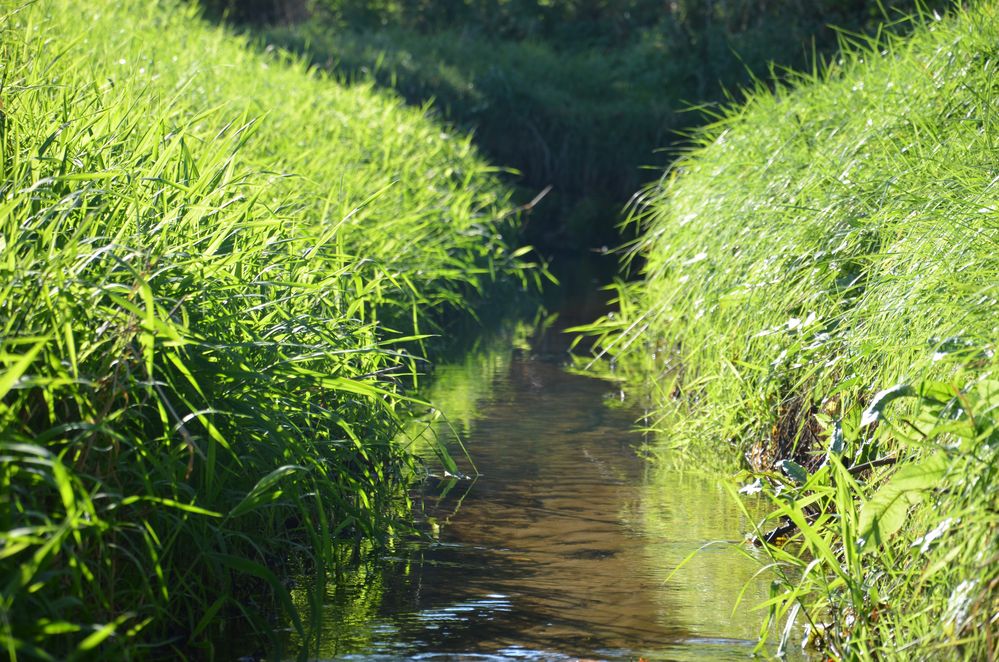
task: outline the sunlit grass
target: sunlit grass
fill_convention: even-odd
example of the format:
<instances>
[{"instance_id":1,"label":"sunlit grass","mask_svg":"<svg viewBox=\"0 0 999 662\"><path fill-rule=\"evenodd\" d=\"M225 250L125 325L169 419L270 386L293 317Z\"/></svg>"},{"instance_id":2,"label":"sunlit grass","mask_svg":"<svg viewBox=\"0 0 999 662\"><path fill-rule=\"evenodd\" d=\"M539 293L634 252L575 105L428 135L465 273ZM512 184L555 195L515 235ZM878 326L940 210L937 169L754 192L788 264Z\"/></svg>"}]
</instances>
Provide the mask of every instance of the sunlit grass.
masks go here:
<instances>
[{"instance_id":1,"label":"sunlit grass","mask_svg":"<svg viewBox=\"0 0 999 662\"><path fill-rule=\"evenodd\" d=\"M646 231L632 249L645 260L643 283L620 286L621 313L601 324L604 348L655 392L663 460L730 466L733 456L768 475L763 488L783 483L776 501L786 524L799 517L780 563L802 566L780 589L773 604L782 632L786 621L830 623L820 641L835 656L946 656L978 659L997 654L995 562L980 550L997 545L994 423L997 322L999 211L996 102L999 91L994 45L999 26L995 5L984 3L952 17L918 16L915 36L849 44L841 57L821 70L732 108L701 134L699 142L658 185L647 190L636 217ZM858 551L864 533L848 515L883 484L884 464L917 462L942 448L949 468L934 485L904 503L912 517L877 550ZM900 399L890 407L893 425L860 425L876 392L900 384L907 396L931 390L937 395ZM956 522L923 555L918 539L948 519ZM873 461L878 471L841 472Z\"/></svg>"},{"instance_id":2,"label":"sunlit grass","mask_svg":"<svg viewBox=\"0 0 999 662\"><path fill-rule=\"evenodd\" d=\"M334 538L383 541L404 525L407 506L403 486L411 459L396 442L405 376L422 369L409 352L427 347L427 334L442 334L503 282L519 284L525 266L506 251L513 216L491 168L476 156L468 138L444 132L419 112L365 85L347 88L313 73L299 60L278 54L260 55L224 31L205 27L186 5L168 1L150 4L56 0L3 6L0 22L0 547L0 644L10 657L141 656L145 646L209 656L230 615L248 619L261 634L271 627L264 618L275 600L297 627L299 622L283 580L288 564L313 564L320 587Z\"/></svg>"}]
</instances>

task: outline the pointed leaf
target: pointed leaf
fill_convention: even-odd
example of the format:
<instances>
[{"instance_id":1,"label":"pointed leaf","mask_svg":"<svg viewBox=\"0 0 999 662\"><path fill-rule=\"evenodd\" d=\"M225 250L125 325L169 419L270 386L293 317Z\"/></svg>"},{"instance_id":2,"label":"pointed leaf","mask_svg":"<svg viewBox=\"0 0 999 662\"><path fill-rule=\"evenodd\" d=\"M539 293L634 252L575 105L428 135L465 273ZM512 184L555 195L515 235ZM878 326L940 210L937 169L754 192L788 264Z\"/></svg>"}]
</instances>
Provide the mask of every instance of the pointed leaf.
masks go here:
<instances>
[{"instance_id":1,"label":"pointed leaf","mask_svg":"<svg viewBox=\"0 0 999 662\"><path fill-rule=\"evenodd\" d=\"M845 438L841 420L837 420L834 425L830 440L827 457L842 455L845 449Z\"/></svg>"},{"instance_id":2,"label":"pointed leaf","mask_svg":"<svg viewBox=\"0 0 999 662\"><path fill-rule=\"evenodd\" d=\"M888 404L896 399L916 395L915 390L909 385L905 384L901 384L888 389L883 390L876 394L870 405L863 413L860 425L861 429L876 422L880 417L884 409Z\"/></svg>"},{"instance_id":3,"label":"pointed leaf","mask_svg":"<svg viewBox=\"0 0 999 662\"><path fill-rule=\"evenodd\" d=\"M286 465L276 469L260 479L251 491L243 498L241 502L230 511L226 519L237 517L252 510L267 500L268 494L278 483L281 479L291 474L307 470L299 465Z\"/></svg>"},{"instance_id":4,"label":"pointed leaf","mask_svg":"<svg viewBox=\"0 0 999 662\"><path fill-rule=\"evenodd\" d=\"M782 471L799 484L803 484L807 482L809 477L808 471L801 465L789 459L786 459L779 462L778 464Z\"/></svg>"},{"instance_id":5,"label":"pointed leaf","mask_svg":"<svg viewBox=\"0 0 999 662\"><path fill-rule=\"evenodd\" d=\"M47 337L42 339L24 355L18 357L14 364L7 369L0 377L0 398L3 398L14 386L27 370L38 354L48 342L49 338Z\"/></svg>"},{"instance_id":6,"label":"pointed leaf","mask_svg":"<svg viewBox=\"0 0 999 662\"><path fill-rule=\"evenodd\" d=\"M935 488L946 474L949 467L949 458L943 453L939 453L921 462L904 466L895 473L861 509L858 527L861 536L866 542L864 550L869 551L880 545L903 525L909 506L919 503L929 491Z\"/></svg>"}]
</instances>

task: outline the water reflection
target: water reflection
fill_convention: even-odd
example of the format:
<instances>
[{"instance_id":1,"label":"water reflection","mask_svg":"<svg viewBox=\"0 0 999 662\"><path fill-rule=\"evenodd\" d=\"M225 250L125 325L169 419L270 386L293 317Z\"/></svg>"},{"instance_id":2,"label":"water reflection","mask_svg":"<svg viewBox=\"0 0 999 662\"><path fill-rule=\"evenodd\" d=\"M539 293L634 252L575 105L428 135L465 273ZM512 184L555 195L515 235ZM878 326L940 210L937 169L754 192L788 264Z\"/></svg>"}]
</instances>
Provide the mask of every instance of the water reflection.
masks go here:
<instances>
[{"instance_id":1,"label":"water reflection","mask_svg":"<svg viewBox=\"0 0 999 662\"><path fill-rule=\"evenodd\" d=\"M759 616L747 609L766 598L766 581L750 581L759 565L732 545L713 547L693 559L667 583L666 575L692 551L713 540L737 539L749 526L725 492L709 478L655 469L637 457L636 449L644 440L632 429L640 412L621 404L613 384L566 372L552 357L551 340L530 339L523 325L502 335L456 363L439 368L427 397L449 413L451 428L438 421L413 424L453 445L455 430L461 435L481 475L474 480L429 480L417 496L418 508L436 541L405 544L389 557L367 563L330 586L322 618L319 657L351 659L638 659L745 659L751 652ZM732 614L732 603L748 581L743 608ZM466 462L460 462L463 473L474 473Z\"/></svg>"}]
</instances>

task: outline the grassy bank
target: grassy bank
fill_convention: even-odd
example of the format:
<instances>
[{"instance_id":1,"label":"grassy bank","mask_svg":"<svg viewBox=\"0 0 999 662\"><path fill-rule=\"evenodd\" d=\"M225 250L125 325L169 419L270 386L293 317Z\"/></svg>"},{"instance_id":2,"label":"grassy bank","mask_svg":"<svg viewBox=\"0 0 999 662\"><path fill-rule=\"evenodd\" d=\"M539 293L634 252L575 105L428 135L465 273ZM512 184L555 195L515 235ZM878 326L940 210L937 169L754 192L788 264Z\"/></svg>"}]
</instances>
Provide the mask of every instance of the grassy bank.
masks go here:
<instances>
[{"instance_id":1,"label":"grassy bank","mask_svg":"<svg viewBox=\"0 0 999 662\"><path fill-rule=\"evenodd\" d=\"M721 455L741 455L759 478L748 490L763 490L775 499L769 550L781 583L769 608L771 631L790 641L800 634L833 658L993 659L999 652L999 515L996 350L999 325L999 186L996 43L999 19L995 4L985 3L945 19L920 16L912 39L889 38L851 46L824 71L754 95L701 132L696 145L646 196L637 217L645 232L633 250L645 259L643 283L621 287L621 314L602 323L604 348L656 393L663 458L712 462Z\"/></svg>"},{"instance_id":2,"label":"grassy bank","mask_svg":"<svg viewBox=\"0 0 999 662\"><path fill-rule=\"evenodd\" d=\"M705 113L691 107L714 104L756 77L768 78L770 65L799 67L836 47L836 33L829 24L856 31L871 30L895 14L894 6L911 7L905 1L880 6L876 3L759 3L749 0L727 3L684 1L669 6L638 0L611 3L523 2L421 4L320 0L311 4L311 19L259 29L264 41L307 54L314 62L352 80L372 80L396 90L413 104L429 103L448 121L474 130L476 142L494 162L518 169L525 203L550 184L553 188L523 228L528 241L554 251L583 250L619 243L616 225L622 207L636 190L676 157L676 146L684 142L682 132L705 121ZM283 0L204 0L210 6L222 4L243 20L308 15L306 10L290 11ZM263 6L284 5L282 11L266 12Z\"/></svg>"},{"instance_id":3,"label":"grassy bank","mask_svg":"<svg viewBox=\"0 0 999 662\"><path fill-rule=\"evenodd\" d=\"M413 460L394 442L407 374L421 369L409 352L427 347L420 335L445 332L504 282L516 286L524 266L506 250L513 217L493 170L477 156L467 137L446 133L426 116L368 85L345 87L314 73L299 58L257 54L241 39L202 24L186 3L4 2L0 15L0 540L0 645L11 658L123 657L214 655L213 643L249 621L261 635L274 625L263 618L277 604L298 624L283 577L289 568L313 567L317 588L333 559L332 538L382 541L406 521L404 481Z\"/></svg>"}]
</instances>

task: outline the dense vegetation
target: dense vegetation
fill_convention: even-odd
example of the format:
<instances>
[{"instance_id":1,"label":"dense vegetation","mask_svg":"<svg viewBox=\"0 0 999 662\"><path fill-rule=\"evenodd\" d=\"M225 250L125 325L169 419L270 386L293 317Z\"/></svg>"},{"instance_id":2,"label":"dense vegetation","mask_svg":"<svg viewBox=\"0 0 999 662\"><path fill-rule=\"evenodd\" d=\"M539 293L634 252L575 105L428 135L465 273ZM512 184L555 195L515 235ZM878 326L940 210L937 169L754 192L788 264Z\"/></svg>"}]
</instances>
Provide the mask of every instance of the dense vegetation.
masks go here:
<instances>
[{"instance_id":1,"label":"dense vegetation","mask_svg":"<svg viewBox=\"0 0 999 662\"><path fill-rule=\"evenodd\" d=\"M674 159L684 131L705 121L704 108L757 77L769 79L770 65L801 67L837 46L836 32L830 25L853 31L873 30L912 2L832 2L825 0L790 2L685 0L669 3L635 0L486 1L452 0L444 3L353 0L203 0L211 8L244 22L278 21L258 31L267 42L307 53L312 61L351 79L374 79L397 90L413 104L432 103L448 121L474 129L477 143L495 163L521 170L524 202L549 185L554 187L530 217L522 232L529 242L554 250L583 249L616 244L619 211L636 190Z\"/></svg>"},{"instance_id":2,"label":"dense vegetation","mask_svg":"<svg viewBox=\"0 0 999 662\"><path fill-rule=\"evenodd\" d=\"M334 555L332 540L382 541L406 520L404 481L413 459L393 441L406 400L402 379L423 370L410 353L425 347L423 337L466 315L502 281L517 281L525 268L505 248L513 220L506 193L465 137L448 134L422 113L367 85L343 87L294 58L259 54L223 30L206 27L186 3L51 0L0 5L0 538L0 645L10 658L173 656L182 650L210 658L235 615L269 631L270 595L299 624L284 579L289 569L311 567L320 591Z\"/></svg>"},{"instance_id":3,"label":"dense vegetation","mask_svg":"<svg viewBox=\"0 0 999 662\"><path fill-rule=\"evenodd\" d=\"M470 142L374 84L390 85L412 102L433 98L446 120L476 129L477 140L498 162L525 170L525 200L549 183L558 188L528 222L526 233L550 244L585 247L614 240L611 211L640 185L639 164L662 166L676 154L653 154L705 116L680 110L766 72L769 60L795 65L837 43L826 22L866 31L883 14L870 3L677 1L664 10L646 0L550 2L367 2L347 0L205 0L209 10L237 19L295 24L265 28L265 39L307 54L294 57L204 25L187 3L46 2L0 3L0 643L10 658L204 656L248 622L262 634L315 608L348 539L359 548L380 544L406 525L406 481L416 461L394 440L432 334L447 334L499 288L525 279L507 190ZM830 63L753 93L695 134L683 158L639 198L633 219L644 234L630 247L645 280L619 286L620 311L599 324L603 349L657 400L663 459L707 462L744 455L748 490L770 495L775 511L758 533L778 578L763 635L796 636L836 658L911 656L981 659L999 657L999 510L996 358L999 218L998 9L985 2L944 20L928 13L867 40L858 36ZM311 62L352 80L349 86L310 69ZM289 589L289 575L312 576L315 584Z\"/></svg>"},{"instance_id":4,"label":"dense vegetation","mask_svg":"<svg viewBox=\"0 0 999 662\"><path fill-rule=\"evenodd\" d=\"M945 19L922 14L911 39L884 36L867 44L854 43L826 68L770 92L762 89L698 134L697 143L658 184L648 189L636 217L646 231L632 249L644 258L644 282L620 286L621 313L603 322L603 347L656 388L663 457L709 462L721 445L744 456L754 472L745 491L771 494L775 512L759 533L780 580L768 613L784 646L806 625L806 640L833 659L994 659L999 653L999 429L996 341L999 336L999 150L998 9L988 2Z\"/></svg>"}]
</instances>

